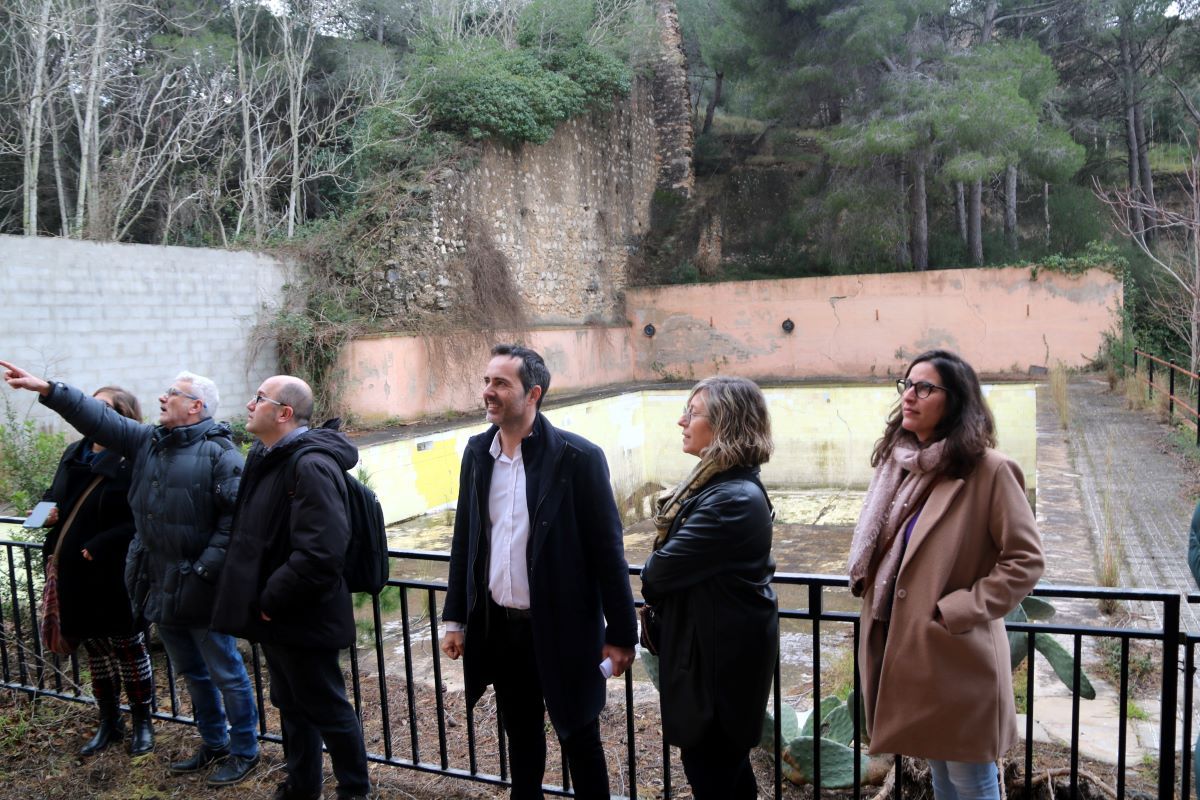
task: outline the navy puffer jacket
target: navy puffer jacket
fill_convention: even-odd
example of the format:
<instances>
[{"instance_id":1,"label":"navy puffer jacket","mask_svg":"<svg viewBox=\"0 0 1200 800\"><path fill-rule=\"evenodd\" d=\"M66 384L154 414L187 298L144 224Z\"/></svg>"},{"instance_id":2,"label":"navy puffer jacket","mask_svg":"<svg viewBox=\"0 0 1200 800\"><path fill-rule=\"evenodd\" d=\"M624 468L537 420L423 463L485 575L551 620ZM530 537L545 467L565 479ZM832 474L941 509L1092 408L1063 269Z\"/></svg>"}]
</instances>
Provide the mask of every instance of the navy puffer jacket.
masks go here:
<instances>
[{"instance_id":1,"label":"navy puffer jacket","mask_svg":"<svg viewBox=\"0 0 1200 800\"><path fill-rule=\"evenodd\" d=\"M229 426L209 418L189 426L173 428L143 424L122 416L103 403L64 383L55 383L41 402L56 412L87 437L133 461L129 501L137 528L126 561L126 582L134 612L151 622L190 627L208 627L215 597L215 585L225 561L234 504L244 459L233 443Z\"/></svg>"}]
</instances>

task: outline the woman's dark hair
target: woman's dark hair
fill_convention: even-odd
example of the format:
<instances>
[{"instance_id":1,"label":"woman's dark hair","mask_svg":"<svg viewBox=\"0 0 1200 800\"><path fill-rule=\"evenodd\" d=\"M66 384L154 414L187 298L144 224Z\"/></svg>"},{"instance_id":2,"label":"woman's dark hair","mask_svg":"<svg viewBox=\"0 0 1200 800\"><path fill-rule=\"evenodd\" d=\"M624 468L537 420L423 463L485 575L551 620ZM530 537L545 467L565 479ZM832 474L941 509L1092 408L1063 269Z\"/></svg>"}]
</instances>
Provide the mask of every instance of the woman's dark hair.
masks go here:
<instances>
[{"instance_id":1,"label":"woman's dark hair","mask_svg":"<svg viewBox=\"0 0 1200 800\"><path fill-rule=\"evenodd\" d=\"M105 386L98 389L93 393L93 397L103 393L110 395L113 409L123 416L141 422L142 414L139 401L132 393L120 387L112 386Z\"/></svg>"},{"instance_id":2,"label":"woman's dark hair","mask_svg":"<svg viewBox=\"0 0 1200 800\"><path fill-rule=\"evenodd\" d=\"M992 413L983 398L979 381L974 369L957 354L944 350L930 350L915 357L905 372L905 379L916 364L927 362L936 369L946 396L944 413L931 437L932 441L945 440L943 459L943 473L952 478L965 478L983 457L986 449L996 445L995 425ZM877 441L871 459L871 466L875 467L887 460L896 444L906 433L902 428L902 401L898 401L888 419L883 436Z\"/></svg>"}]
</instances>

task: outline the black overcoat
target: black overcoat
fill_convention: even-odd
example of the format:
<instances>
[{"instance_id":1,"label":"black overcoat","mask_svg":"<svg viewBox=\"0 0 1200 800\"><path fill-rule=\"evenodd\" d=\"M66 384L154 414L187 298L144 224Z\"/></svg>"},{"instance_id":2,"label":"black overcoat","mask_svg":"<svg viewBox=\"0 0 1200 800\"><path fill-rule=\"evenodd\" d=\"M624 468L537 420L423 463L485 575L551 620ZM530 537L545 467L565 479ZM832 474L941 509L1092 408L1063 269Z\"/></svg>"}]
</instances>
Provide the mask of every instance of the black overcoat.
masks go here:
<instances>
[{"instance_id":1,"label":"black overcoat","mask_svg":"<svg viewBox=\"0 0 1200 800\"><path fill-rule=\"evenodd\" d=\"M339 431L323 428L309 431L267 452L260 442L250 450L237 497L232 536L218 587L211 628L255 642L299 647L346 648L354 641L355 631L351 596L342 574L350 534L344 472L358 463L358 449ZM318 443L329 452L308 452L298 458L295 470L295 486L286 486L286 465L298 448ZM271 621L260 618L264 611Z\"/></svg>"},{"instance_id":2,"label":"black overcoat","mask_svg":"<svg viewBox=\"0 0 1200 800\"><path fill-rule=\"evenodd\" d=\"M657 643L660 665L660 696L666 741L681 747L694 746L714 731L731 747L752 747L759 741L778 650L778 614L776 598L770 583L775 568L771 557L772 513L766 494L757 479L758 468L737 468L718 474L683 504L673 523L667 542L647 559L642 572L642 593L661 618L660 639Z\"/></svg>"},{"instance_id":3,"label":"black overcoat","mask_svg":"<svg viewBox=\"0 0 1200 800\"><path fill-rule=\"evenodd\" d=\"M531 532L527 554L535 656L549 716L559 736L564 738L596 718L605 703L605 682L598 668L604 643L632 648L636 641L636 621L619 516L614 500L605 456L597 446L579 436L555 428L539 412L531 435L522 442ZM466 625L464 667L468 705L473 706L492 679L486 656L488 613L488 497L494 460L488 451L499 428L494 426L470 439L463 456L444 617Z\"/></svg>"},{"instance_id":4,"label":"black overcoat","mask_svg":"<svg viewBox=\"0 0 1200 800\"><path fill-rule=\"evenodd\" d=\"M131 463L113 451L105 450L86 460L82 457L91 451L92 441L85 439L66 447L51 486L42 499L57 503L59 513L58 522L47 531L43 552L47 557L53 553L68 517L89 485L99 476L103 479L85 499L66 534L59 553L59 599L62 630L67 637L77 640L132 635L134 624L124 581L126 554L134 534L134 519L127 498L130 483ZM93 560L86 560L81 553L86 548Z\"/></svg>"}]
</instances>

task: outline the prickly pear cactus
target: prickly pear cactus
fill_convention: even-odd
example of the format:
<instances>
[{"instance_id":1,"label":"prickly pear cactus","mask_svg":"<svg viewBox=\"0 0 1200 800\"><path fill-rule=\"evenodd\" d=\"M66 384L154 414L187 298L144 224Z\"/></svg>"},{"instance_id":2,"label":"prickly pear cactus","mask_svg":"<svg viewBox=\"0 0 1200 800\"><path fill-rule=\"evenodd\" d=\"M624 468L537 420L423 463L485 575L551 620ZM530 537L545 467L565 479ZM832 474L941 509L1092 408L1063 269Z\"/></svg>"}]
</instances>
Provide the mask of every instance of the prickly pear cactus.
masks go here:
<instances>
[{"instance_id":1,"label":"prickly pear cactus","mask_svg":"<svg viewBox=\"0 0 1200 800\"><path fill-rule=\"evenodd\" d=\"M854 695L844 703L836 698L825 699L821 704L822 720L818 740L814 716L811 710L799 714L789 705L782 705L780 717L780 731L783 775L794 784L813 784L815 775L814 756L815 748L820 747L821 786L825 788L843 788L853 786L855 757L852 747ZM764 721L763 737L760 744L770 755L774 756L775 728L773 716L768 712ZM868 762L866 755L859 755L859 775L866 775Z\"/></svg>"}]
</instances>

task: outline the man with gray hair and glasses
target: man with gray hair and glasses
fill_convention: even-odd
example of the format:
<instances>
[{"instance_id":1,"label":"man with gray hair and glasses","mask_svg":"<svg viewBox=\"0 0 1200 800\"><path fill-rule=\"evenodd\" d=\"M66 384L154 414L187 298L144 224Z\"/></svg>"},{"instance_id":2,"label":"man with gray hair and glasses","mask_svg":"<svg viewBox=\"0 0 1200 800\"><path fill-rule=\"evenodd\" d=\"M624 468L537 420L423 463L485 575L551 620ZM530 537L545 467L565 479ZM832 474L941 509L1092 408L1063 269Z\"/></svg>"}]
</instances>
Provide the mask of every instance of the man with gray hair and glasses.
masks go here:
<instances>
[{"instance_id":1,"label":"man with gray hair and glasses","mask_svg":"<svg viewBox=\"0 0 1200 800\"><path fill-rule=\"evenodd\" d=\"M257 712L252 688L234 637L209 630L217 581L225 560L237 492L244 459L232 441L230 426L213 420L220 398L212 380L182 371L159 398L160 415L157 425L144 424L121 416L103 403L62 382L51 383L5 361L0 361L9 387L37 392L40 403L59 414L81 433L133 462L129 499L137 528L127 557L126 581L136 618L155 623L176 672L184 677L203 744L192 756L169 765L175 773L197 772L219 762L208 776L209 785L220 786L241 782L258 763Z\"/></svg>"}]
</instances>

